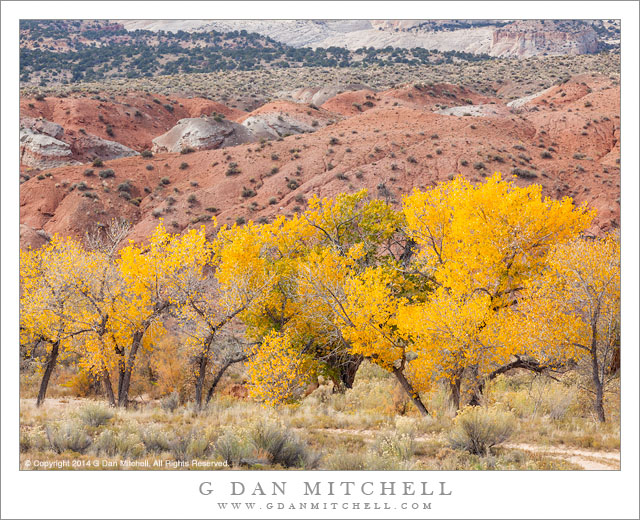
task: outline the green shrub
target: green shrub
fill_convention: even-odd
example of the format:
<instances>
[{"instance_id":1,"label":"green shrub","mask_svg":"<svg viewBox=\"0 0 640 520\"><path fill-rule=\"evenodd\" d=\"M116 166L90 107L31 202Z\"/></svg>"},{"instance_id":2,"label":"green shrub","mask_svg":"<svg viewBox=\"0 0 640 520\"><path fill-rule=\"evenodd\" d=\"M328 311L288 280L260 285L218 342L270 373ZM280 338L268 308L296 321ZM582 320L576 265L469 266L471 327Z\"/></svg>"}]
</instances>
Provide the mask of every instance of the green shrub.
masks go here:
<instances>
[{"instance_id":1,"label":"green shrub","mask_svg":"<svg viewBox=\"0 0 640 520\"><path fill-rule=\"evenodd\" d=\"M180 170L184 170L188 168L189 167L188 163L184 162L182 162L179 166L179 168Z\"/></svg>"},{"instance_id":2,"label":"green shrub","mask_svg":"<svg viewBox=\"0 0 640 520\"><path fill-rule=\"evenodd\" d=\"M236 162L230 162L227 170L225 173L226 176L231 176L236 175L240 173L240 171Z\"/></svg>"},{"instance_id":3,"label":"green shrub","mask_svg":"<svg viewBox=\"0 0 640 520\"><path fill-rule=\"evenodd\" d=\"M149 158L153 157L153 153L149 150L144 150L141 152L141 156L145 158Z\"/></svg>"},{"instance_id":4,"label":"green shrub","mask_svg":"<svg viewBox=\"0 0 640 520\"><path fill-rule=\"evenodd\" d=\"M248 457L251 451L245 440L231 429L227 429L221 434L215 442L213 447L214 453L220 457L232 466L237 466L241 463L243 459Z\"/></svg>"},{"instance_id":5,"label":"green shrub","mask_svg":"<svg viewBox=\"0 0 640 520\"><path fill-rule=\"evenodd\" d=\"M97 167L102 167L104 164L101 158L95 158L92 163L92 166Z\"/></svg>"},{"instance_id":6,"label":"green shrub","mask_svg":"<svg viewBox=\"0 0 640 520\"><path fill-rule=\"evenodd\" d=\"M316 466L320 457L310 450L307 444L302 441L294 434L288 430L274 423L260 422L253 427L249 432L251 441L257 451L266 453L269 459L272 464L278 464L284 467L302 467L310 469Z\"/></svg>"},{"instance_id":7,"label":"green shrub","mask_svg":"<svg viewBox=\"0 0 640 520\"><path fill-rule=\"evenodd\" d=\"M112 169L104 169L106 170L102 170L99 172L99 176L104 179L109 178L115 177L115 171Z\"/></svg>"},{"instance_id":8,"label":"green shrub","mask_svg":"<svg viewBox=\"0 0 640 520\"><path fill-rule=\"evenodd\" d=\"M101 456L114 457L119 456L123 458L136 458L142 456L145 450L144 445L138 436L132 433L124 433L126 432L117 433L112 430L107 429L100 434L94 443L92 448L96 455Z\"/></svg>"},{"instance_id":9,"label":"green shrub","mask_svg":"<svg viewBox=\"0 0 640 520\"><path fill-rule=\"evenodd\" d=\"M488 408L468 406L458 413L454 421L454 426L449 435L449 443L452 448L464 450L476 455L486 455L490 448L508 439L515 428L515 420L513 414L494 408Z\"/></svg>"},{"instance_id":10,"label":"green shrub","mask_svg":"<svg viewBox=\"0 0 640 520\"><path fill-rule=\"evenodd\" d=\"M68 451L73 451L79 453L84 453L91 445L91 439L84 430L79 422L72 421L50 425L45 428L47 439L52 450L59 454Z\"/></svg>"},{"instance_id":11,"label":"green shrub","mask_svg":"<svg viewBox=\"0 0 640 520\"><path fill-rule=\"evenodd\" d=\"M183 148L180 151L181 154L187 154L195 152L195 149L191 147L188 146Z\"/></svg>"},{"instance_id":12,"label":"green shrub","mask_svg":"<svg viewBox=\"0 0 640 520\"><path fill-rule=\"evenodd\" d=\"M209 448L210 444L209 440L198 432L193 430L186 434L176 433L168 442L168 446L169 450L176 460L180 461L184 461L201 458L205 456Z\"/></svg>"},{"instance_id":13,"label":"green shrub","mask_svg":"<svg viewBox=\"0 0 640 520\"><path fill-rule=\"evenodd\" d=\"M113 418L114 414L113 410L99 403L93 403L85 406L78 412L78 416L85 425L93 427L98 427L103 425Z\"/></svg>"},{"instance_id":14,"label":"green shrub","mask_svg":"<svg viewBox=\"0 0 640 520\"><path fill-rule=\"evenodd\" d=\"M519 177L527 179L537 178L538 176L536 173L529 170L524 169L515 167L517 168L512 169L511 173Z\"/></svg>"},{"instance_id":15,"label":"green shrub","mask_svg":"<svg viewBox=\"0 0 640 520\"><path fill-rule=\"evenodd\" d=\"M125 181L126 182L121 183L117 186L117 190L120 192L125 192L130 193L132 187L129 180Z\"/></svg>"},{"instance_id":16,"label":"green shrub","mask_svg":"<svg viewBox=\"0 0 640 520\"><path fill-rule=\"evenodd\" d=\"M170 451L170 440L168 437L167 432L158 426L152 425L143 430L142 431L141 439L147 451L154 453L160 453L166 451Z\"/></svg>"}]
</instances>

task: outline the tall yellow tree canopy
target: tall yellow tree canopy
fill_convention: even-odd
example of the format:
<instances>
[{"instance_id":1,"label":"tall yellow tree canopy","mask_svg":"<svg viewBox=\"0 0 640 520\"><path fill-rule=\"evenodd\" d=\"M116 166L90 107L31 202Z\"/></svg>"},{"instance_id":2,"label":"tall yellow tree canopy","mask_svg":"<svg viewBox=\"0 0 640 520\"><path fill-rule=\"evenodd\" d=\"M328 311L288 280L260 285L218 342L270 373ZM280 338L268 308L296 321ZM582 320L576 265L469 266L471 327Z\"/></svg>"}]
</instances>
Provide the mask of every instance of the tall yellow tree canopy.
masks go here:
<instances>
[{"instance_id":1,"label":"tall yellow tree canopy","mask_svg":"<svg viewBox=\"0 0 640 520\"><path fill-rule=\"evenodd\" d=\"M613 239L584 241L581 237L590 225L595 213L570 201L544 198L538 185L521 188L497 175L475 185L461 177L405 197L399 211L383 201L369 198L366 190L329 199L312 198L307 211L288 218L282 215L270 223L221 228L213 238L207 238L204 227L173 236L160 224L146 245L129 244L114 257L99 251L85 251L78 243L56 239L40 250L23 253L21 269L23 341L27 343L37 337L74 341L82 365L107 381L111 372L118 371L125 395L139 349L153 350L170 310L180 327L194 360L197 401L202 401L206 371L215 358L213 346L220 329L233 319L242 320L250 352L237 352L223 363L247 359L252 395L271 404L300 397L306 385L322 374L342 388L351 386L360 362L365 358L392 372L423 413L427 412L418 395L443 379L449 382L458 406L463 381L470 390L481 388L481 381L524 355L539 363L569 363L592 353L609 358L617 342L619 287L619 243ZM605 354L593 345L608 345Z\"/></svg>"}]
</instances>

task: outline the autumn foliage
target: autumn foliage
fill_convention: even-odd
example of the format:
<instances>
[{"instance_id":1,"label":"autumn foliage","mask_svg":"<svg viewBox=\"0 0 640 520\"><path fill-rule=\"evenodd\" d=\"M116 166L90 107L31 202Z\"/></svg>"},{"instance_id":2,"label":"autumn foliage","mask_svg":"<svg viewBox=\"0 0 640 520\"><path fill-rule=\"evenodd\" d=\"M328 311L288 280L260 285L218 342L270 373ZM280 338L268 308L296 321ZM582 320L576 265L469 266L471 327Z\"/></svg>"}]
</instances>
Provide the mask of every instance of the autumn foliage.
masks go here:
<instances>
[{"instance_id":1,"label":"autumn foliage","mask_svg":"<svg viewBox=\"0 0 640 520\"><path fill-rule=\"evenodd\" d=\"M583 238L595 214L586 207L576 208L569 198L558 201L542 197L540 185L519 188L497 175L476 186L461 177L405 197L399 210L365 192L338 195L334 200L313 198L306 212L268 223L220 228L212 238L201 227L176 236L168 233L161 224L146 245L129 244L116 253L85 249L77 242L57 238L39 250L22 252L21 342L26 346L45 343L45 365L50 375L59 357L72 352L80 367L99 378L110 403L124 405L140 353L159 351L169 327L180 339L188 354L197 405L210 398L222 373L231 363L246 362L251 396L271 405L298 399L319 375L333 381L336 389L350 388L362 359L367 359L392 373L421 412L429 413L420 396L445 380L456 408L479 400L485 382L512 367L529 368L539 372L588 366L597 417L604 421L602 395L612 377L611 360L619 351L619 241L611 235L602 240Z\"/></svg>"}]
</instances>

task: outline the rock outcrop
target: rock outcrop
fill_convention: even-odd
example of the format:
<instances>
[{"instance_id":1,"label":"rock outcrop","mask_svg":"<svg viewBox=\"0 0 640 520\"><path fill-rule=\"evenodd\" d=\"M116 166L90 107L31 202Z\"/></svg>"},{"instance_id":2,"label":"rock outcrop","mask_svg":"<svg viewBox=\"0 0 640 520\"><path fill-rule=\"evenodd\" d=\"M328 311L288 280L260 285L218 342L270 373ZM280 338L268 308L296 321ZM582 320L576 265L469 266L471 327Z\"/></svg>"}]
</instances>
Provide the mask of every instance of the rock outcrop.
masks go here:
<instances>
[{"instance_id":1,"label":"rock outcrop","mask_svg":"<svg viewBox=\"0 0 640 520\"><path fill-rule=\"evenodd\" d=\"M598 37L593 27L585 25L582 29L576 29L568 31L560 30L562 21L533 21L518 21L494 30L489 54L493 56L526 58L542 54L553 55L572 55L594 53L598 51Z\"/></svg>"},{"instance_id":2,"label":"rock outcrop","mask_svg":"<svg viewBox=\"0 0 640 520\"><path fill-rule=\"evenodd\" d=\"M49 135L43 133L39 133L29 128L22 128L20 131L20 163L29 167L43 169L56 167L73 164L81 164L73 159L71 147L66 143Z\"/></svg>"},{"instance_id":3,"label":"rock outcrop","mask_svg":"<svg viewBox=\"0 0 640 520\"><path fill-rule=\"evenodd\" d=\"M107 140L94 135L87 135L77 139L73 142L72 147L73 153L84 161L89 161L98 158L105 160L109 160L138 155L140 154L132 149L115 141Z\"/></svg>"},{"instance_id":4,"label":"rock outcrop","mask_svg":"<svg viewBox=\"0 0 640 520\"><path fill-rule=\"evenodd\" d=\"M368 86L361 84L350 84L348 85L329 85L319 88L301 88L293 91L281 93L280 97L300 103L306 103L320 106L330 99L344 92L369 89Z\"/></svg>"},{"instance_id":5,"label":"rock outcrop","mask_svg":"<svg viewBox=\"0 0 640 520\"><path fill-rule=\"evenodd\" d=\"M62 126L56 123L48 121L42 118L22 117L20 121L20 125L21 129L28 129L36 133L47 135L59 140L64 136L64 130Z\"/></svg>"},{"instance_id":6,"label":"rock outcrop","mask_svg":"<svg viewBox=\"0 0 640 520\"><path fill-rule=\"evenodd\" d=\"M201 117L203 118L187 118L179 120L177 125L164 134L152 140L154 152L167 152L176 153L188 148L195 150L205 150L222 148L255 141L255 136L244 126L224 119L219 121L213 118Z\"/></svg>"}]
</instances>

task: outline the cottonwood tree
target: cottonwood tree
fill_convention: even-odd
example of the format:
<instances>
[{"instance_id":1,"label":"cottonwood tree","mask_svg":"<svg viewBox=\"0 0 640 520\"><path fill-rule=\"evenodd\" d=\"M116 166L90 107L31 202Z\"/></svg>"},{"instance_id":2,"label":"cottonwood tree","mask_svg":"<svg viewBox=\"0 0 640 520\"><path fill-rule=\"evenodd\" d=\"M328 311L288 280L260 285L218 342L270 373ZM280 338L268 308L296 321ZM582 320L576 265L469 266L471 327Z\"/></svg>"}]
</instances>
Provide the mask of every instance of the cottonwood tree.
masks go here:
<instances>
[{"instance_id":1,"label":"cottonwood tree","mask_svg":"<svg viewBox=\"0 0 640 520\"><path fill-rule=\"evenodd\" d=\"M555 246L576 237L588 227L594 215L586 207L576 208L570 199L555 201L542 197L539 184L520 189L497 174L481 184L474 185L461 177L424 192L417 191L403 201L403 210L407 223L407 232L420 248L411 266L435 287L425 301L402 306L398 316L398 330L412 341L419 360L427 359L430 373L444 376L450 385L453 403L459 410L463 378L469 378L472 392L477 391L482 379L489 373L513 361L514 355L525 354L518 343L512 340L512 332L521 316L517 311L518 299L527 281L539 275L547 264L550 250ZM417 368L421 361L414 361Z\"/></svg>"},{"instance_id":2,"label":"cottonwood tree","mask_svg":"<svg viewBox=\"0 0 640 520\"><path fill-rule=\"evenodd\" d=\"M78 269L87 265L90 260L86 256L84 250L75 242L54 236L50 243L37 250L29 250L21 253L20 262L20 317L21 343L30 351L38 344L44 344L46 354L43 374L36 402L38 406L44 401L51 376L61 356L72 350L74 338L86 332L87 328L81 317L82 311L77 292Z\"/></svg>"},{"instance_id":3,"label":"cottonwood tree","mask_svg":"<svg viewBox=\"0 0 640 520\"><path fill-rule=\"evenodd\" d=\"M540 356L555 356L568 364L573 362L586 376L586 389L593 398L594 413L600 422L605 422L604 395L608 387L618 376L614 363L620 349L620 245L618 235L609 235L602 239L578 239L556 246L549 255L548 265L542 275L528 284L526 297L520 307L528 322L519 338Z\"/></svg>"},{"instance_id":4,"label":"cottonwood tree","mask_svg":"<svg viewBox=\"0 0 640 520\"><path fill-rule=\"evenodd\" d=\"M223 228L212 242L207 241L204 228L192 233L192 239L186 247L190 249L186 256L191 259L184 267L175 273L172 282L178 309L177 313L186 342L193 356L193 375L195 382L195 400L197 408L201 408L205 394L205 383L211 364L214 369L209 389L206 393L206 402L209 402L219 381L230 366L247 360L249 356L248 345L232 333L231 327L237 316L249 309L269 285L269 276L264 267L264 261L260 256L260 244L253 241L253 234L250 228Z\"/></svg>"},{"instance_id":5,"label":"cottonwood tree","mask_svg":"<svg viewBox=\"0 0 640 520\"><path fill-rule=\"evenodd\" d=\"M364 349L358 350L344 332L346 327L352 325L344 311L346 299L345 284L349 278L373 265L393 259L394 236L400 224L400 216L384 201L368 200L366 190L355 194L341 194L334 200L313 198L309 204L309 210L288 220L280 219L264 229L270 243L265 249L278 275L273 291L259 312L250 317L249 323L260 330L263 338L250 365L250 372L254 385L251 390L261 399L271 402L286 400L300 394L302 388L321 374L333 380L335 388L350 388L361 361L372 353Z\"/></svg>"}]
</instances>

